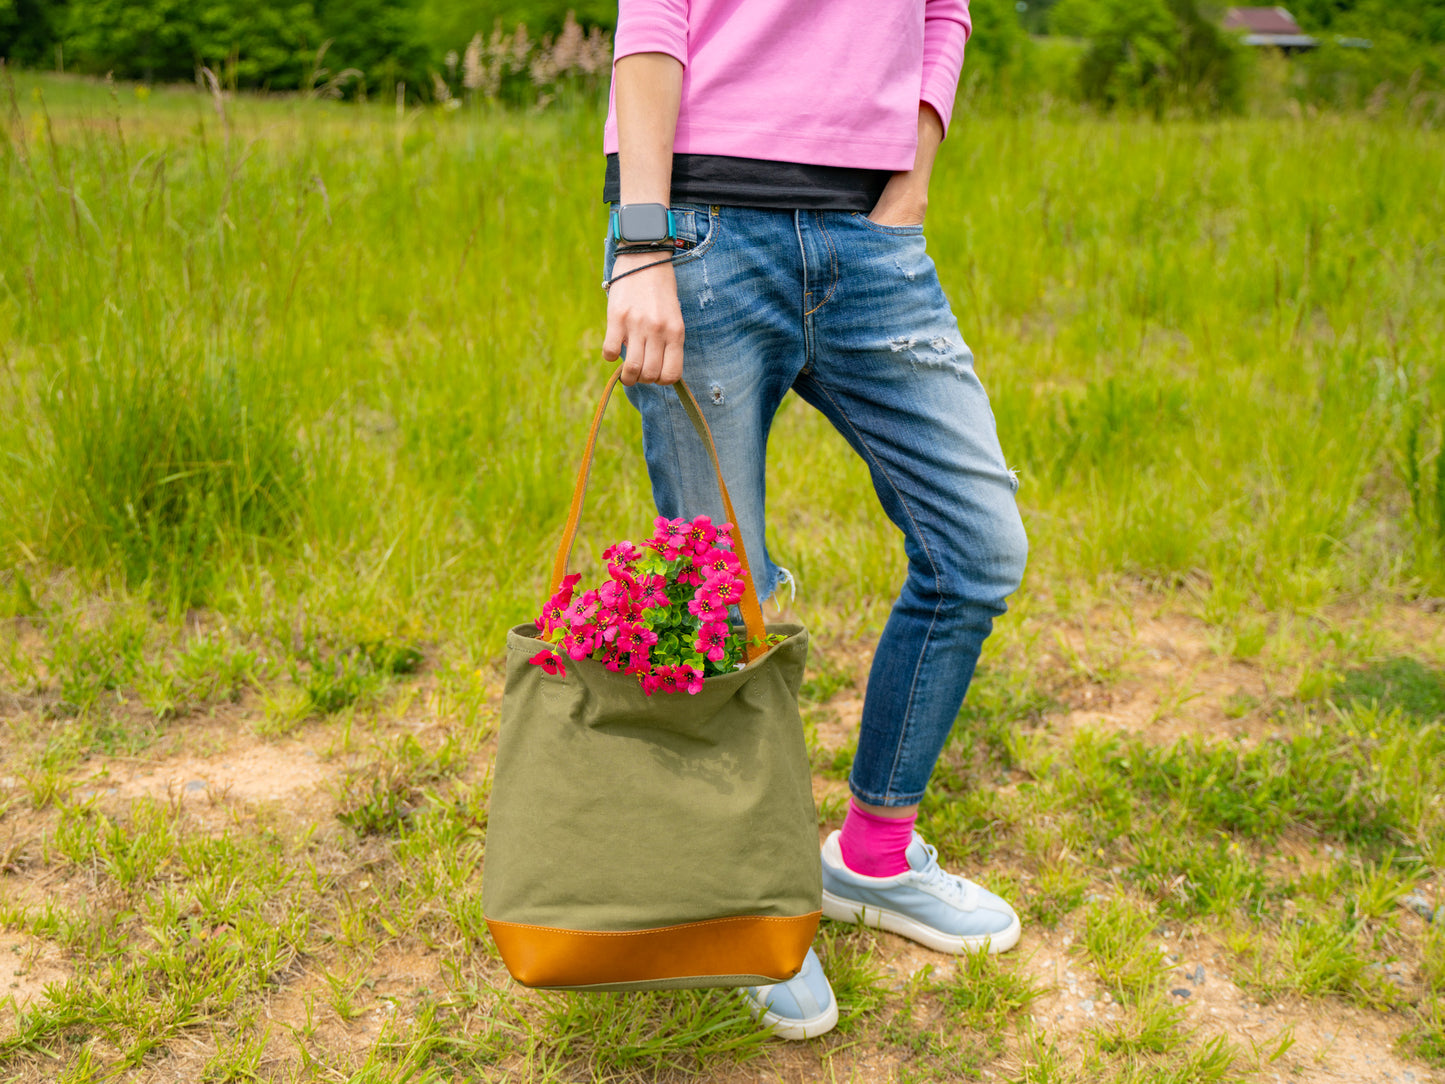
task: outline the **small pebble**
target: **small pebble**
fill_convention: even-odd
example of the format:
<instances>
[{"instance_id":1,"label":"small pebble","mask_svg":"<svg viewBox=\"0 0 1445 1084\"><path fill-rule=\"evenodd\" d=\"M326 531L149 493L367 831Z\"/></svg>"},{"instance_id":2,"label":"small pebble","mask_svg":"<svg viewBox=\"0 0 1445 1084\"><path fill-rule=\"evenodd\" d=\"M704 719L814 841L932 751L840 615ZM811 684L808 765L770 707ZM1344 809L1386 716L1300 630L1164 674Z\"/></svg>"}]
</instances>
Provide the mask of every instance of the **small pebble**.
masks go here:
<instances>
[{"instance_id":1,"label":"small pebble","mask_svg":"<svg viewBox=\"0 0 1445 1084\"><path fill-rule=\"evenodd\" d=\"M1418 894L1411 893L1400 898L1400 903L1422 917L1427 923L1435 920L1435 914L1429 900Z\"/></svg>"},{"instance_id":2,"label":"small pebble","mask_svg":"<svg viewBox=\"0 0 1445 1084\"><path fill-rule=\"evenodd\" d=\"M193 780L186 783L185 790L191 792L201 791L207 789L207 783L202 780Z\"/></svg>"},{"instance_id":3,"label":"small pebble","mask_svg":"<svg viewBox=\"0 0 1445 1084\"><path fill-rule=\"evenodd\" d=\"M1184 999L1189 999L1192 995L1192 991L1183 987L1177 987L1170 990L1171 995Z\"/></svg>"},{"instance_id":4,"label":"small pebble","mask_svg":"<svg viewBox=\"0 0 1445 1084\"><path fill-rule=\"evenodd\" d=\"M1202 964L1198 964L1194 970L1193 977L1193 981L1196 986L1201 985L1205 982L1205 971Z\"/></svg>"},{"instance_id":5,"label":"small pebble","mask_svg":"<svg viewBox=\"0 0 1445 1084\"><path fill-rule=\"evenodd\" d=\"M1080 1006L1083 1011L1087 1013L1093 1013L1095 1010L1095 1006L1093 1000L1086 999L1080 1002Z\"/></svg>"}]
</instances>

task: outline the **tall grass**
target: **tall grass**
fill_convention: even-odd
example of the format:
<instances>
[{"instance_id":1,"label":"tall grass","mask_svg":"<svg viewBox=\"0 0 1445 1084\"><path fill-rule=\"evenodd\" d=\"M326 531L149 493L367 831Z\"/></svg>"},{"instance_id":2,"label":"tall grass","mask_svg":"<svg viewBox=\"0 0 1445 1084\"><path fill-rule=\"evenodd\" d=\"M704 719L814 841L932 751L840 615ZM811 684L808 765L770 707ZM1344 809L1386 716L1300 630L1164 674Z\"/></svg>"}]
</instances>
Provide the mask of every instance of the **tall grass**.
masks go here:
<instances>
[{"instance_id":1,"label":"tall grass","mask_svg":"<svg viewBox=\"0 0 1445 1084\"><path fill-rule=\"evenodd\" d=\"M149 94L18 76L0 139L0 345L4 363L0 550L7 565L70 568L263 619L286 608L405 615L433 636L488 655L503 628L536 610L548 548L563 515L583 420L603 379L599 114L587 105L538 114L355 107L326 102L215 99L177 89ZM1165 124L1060 113L1003 117L962 112L943 148L929 214L928 242L993 400L1007 455L1019 470L1034 556L1026 592L1105 588L1121 576L1190 587L1211 615L1251 606L1308 608L1363 592L1445 592L1439 419L1444 415L1445 135L1405 123L1348 116ZM779 559L800 574L804 598L875 622L886 608L902 567L892 529L868 498L866 472L820 419L790 400L775 428L771 535ZM634 417L621 405L609 423L585 523L591 543L639 529L649 510Z\"/></svg>"}]
</instances>

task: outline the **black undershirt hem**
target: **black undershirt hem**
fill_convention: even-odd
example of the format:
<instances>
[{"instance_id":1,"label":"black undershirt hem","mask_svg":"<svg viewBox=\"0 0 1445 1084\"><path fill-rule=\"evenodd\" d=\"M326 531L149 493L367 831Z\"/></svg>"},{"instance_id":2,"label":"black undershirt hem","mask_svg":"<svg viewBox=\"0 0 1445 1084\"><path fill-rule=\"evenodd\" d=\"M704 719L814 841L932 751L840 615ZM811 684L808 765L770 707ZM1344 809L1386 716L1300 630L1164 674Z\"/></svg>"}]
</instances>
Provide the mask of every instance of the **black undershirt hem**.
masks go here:
<instances>
[{"instance_id":1,"label":"black undershirt hem","mask_svg":"<svg viewBox=\"0 0 1445 1084\"><path fill-rule=\"evenodd\" d=\"M815 165L716 155L674 154L671 190L672 202L787 210L827 210L869 212L875 206L893 171ZM607 155L603 192L604 203L620 202L620 170L616 153Z\"/></svg>"}]
</instances>

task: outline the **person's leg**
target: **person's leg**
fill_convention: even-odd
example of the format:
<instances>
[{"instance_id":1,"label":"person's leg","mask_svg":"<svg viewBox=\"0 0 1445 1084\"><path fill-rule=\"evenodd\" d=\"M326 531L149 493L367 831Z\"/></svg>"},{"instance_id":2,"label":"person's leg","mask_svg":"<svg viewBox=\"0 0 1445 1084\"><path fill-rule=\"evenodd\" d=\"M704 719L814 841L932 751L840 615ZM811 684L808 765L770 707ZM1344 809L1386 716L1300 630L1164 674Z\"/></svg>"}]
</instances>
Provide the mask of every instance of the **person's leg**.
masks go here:
<instances>
[{"instance_id":1,"label":"person's leg","mask_svg":"<svg viewBox=\"0 0 1445 1084\"><path fill-rule=\"evenodd\" d=\"M811 292L822 298L805 318L809 356L794 385L799 394L827 416L867 463L878 499L903 534L909 571L878 645L869 678L859 744L849 784L858 801L881 809L916 807L964 699L984 639L1022 577L1028 547L1014 497L1016 482L1001 453L990 406L918 230L880 227L860 215L804 213L798 216Z\"/></svg>"},{"instance_id":2,"label":"person's leg","mask_svg":"<svg viewBox=\"0 0 1445 1084\"><path fill-rule=\"evenodd\" d=\"M684 379L697 398L715 441L760 599L771 596L782 572L767 555L765 536L765 455L773 416L803 363L803 347L797 300L802 269L790 215L786 212L680 205L674 208L680 235L691 248L674 262L679 299L685 323ZM672 518L709 514L717 524L725 519L712 465L672 388L638 384L626 393L642 417L644 450L658 514Z\"/></svg>"},{"instance_id":3,"label":"person's leg","mask_svg":"<svg viewBox=\"0 0 1445 1084\"><path fill-rule=\"evenodd\" d=\"M1008 904L974 884L939 870L935 852L912 832L912 818L967 692L984 638L1022 576L1028 546L1014 498L1016 482L1000 451L991 410L918 229L878 227L860 215L801 214L797 223L813 302L805 318L807 360L794 389L830 419L868 465L877 498L903 534L909 570L873 658L851 783L854 800L843 829L824 845L825 915L882 926L946 952L1007 949L1019 939L1019 922Z\"/></svg>"}]
</instances>

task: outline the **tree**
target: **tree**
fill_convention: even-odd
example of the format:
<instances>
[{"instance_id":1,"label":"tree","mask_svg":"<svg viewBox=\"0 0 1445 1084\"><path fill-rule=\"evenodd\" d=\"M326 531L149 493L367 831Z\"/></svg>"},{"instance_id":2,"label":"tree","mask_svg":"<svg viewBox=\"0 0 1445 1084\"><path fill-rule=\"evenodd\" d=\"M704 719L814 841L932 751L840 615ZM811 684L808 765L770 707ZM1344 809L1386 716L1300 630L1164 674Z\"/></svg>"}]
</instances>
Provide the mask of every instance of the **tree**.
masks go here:
<instances>
[{"instance_id":1,"label":"tree","mask_svg":"<svg viewBox=\"0 0 1445 1084\"><path fill-rule=\"evenodd\" d=\"M195 29L193 17L194 5L184 0L70 0L61 32L67 51L81 68L94 72L113 71L117 76L170 79L190 77L194 73L195 55L192 45Z\"/></svg>"},{"instance_id":2,"label":"tree","mask_svg":"<svg viewBox=\"0 0 1445 1084\"><path fill-rule=\"evenodd\" d=\"M1098 0L1088 33L1092 43L1080 65L1080 86L1084 99L1112 107L1119 105L1148 108L1160 114L1170 98L1174 61L1180 38L1179 30L1165 0Z\"/></svg>"},{"instance_id":3,"label":"tree","mask_svg":"<svg viewBox=\"0 0 1445 1084\"><path fill-rule=\"evenodd\" d=\"M425 85L429 69L441 67L443 50L429 50L423 41L419 23L420 0L320 0L319 14L322 31L329 44L323 62L330 73L352 68L362 72L362 86L386 96L391 95L398 80L418 88Z\"/></svg>"},{"instance_id":4,"label":"tree","mask_svg":"<svg viewBox=\"0 0 1445 1084\"><path fill-rule=\"evenodd\" d=\"M15 64L28 65L48 64L53 61L55 44L58 40L58 21L63 17L64 5L56 0L0 0L0 56Z\"/></svg>"},{"instance_id":5,"label":"tree","mask_svg":"<svg viewBox=\"0 0 1445 1084\"><path fill-rule=\"evenodd\" d=\"M1238 109L1242 104L1246 60L1241 45L1200 12L1196 0L1061 0L1052 13L1076 31L1083 30L1091 42L1079 68L1080 90L1085 99L1110 107L1121 105L1149 110L1160 116L1170 105L1185 105L1199 113Z\"/></svg>"}]
</instances>

